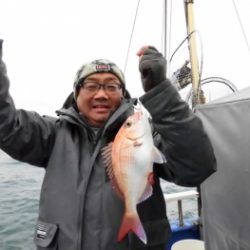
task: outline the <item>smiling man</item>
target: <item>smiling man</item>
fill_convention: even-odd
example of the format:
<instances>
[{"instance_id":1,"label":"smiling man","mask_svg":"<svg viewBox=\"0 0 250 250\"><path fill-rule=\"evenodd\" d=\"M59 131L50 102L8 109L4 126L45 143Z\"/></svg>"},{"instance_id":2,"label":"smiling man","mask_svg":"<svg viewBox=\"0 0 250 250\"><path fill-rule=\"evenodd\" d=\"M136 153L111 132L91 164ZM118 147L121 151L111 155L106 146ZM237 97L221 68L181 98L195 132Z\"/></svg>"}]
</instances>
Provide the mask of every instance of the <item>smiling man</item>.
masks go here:
<instances>
[{"instance_id":1,"label":"smiling man","mask_svg":"<svg viewBox=\"0 0 250 250\"><path fill-rule=\"evenodd\" d=\"M74 85L75 91L75 97L77 106L80 113L84 115L90 125L96 127L101 127L106 120L107 120L111 113L115 111L121 103L123 96L125 88L124 77L122 73L117 66L113 63L106 60L97 60L83 66L79 71Z\"/></svg>"},{"instance_id":2,"label":"smiling man","mask_svg":"<svg viewBox=\"0 0 250 250\"><path fill-rule=\"evenodd\" d=\"M154 165L154 172L155 182L153 186L153 194L146 200L137 206L139 216L148 239L146 246L133 233L118 243L117 236L124 212L124 202L115 193L104 166L101 149L113 141L119 129L128 116L132 114L137 100L130 97L126 89L124 77L121 70L113 63L107 60L97 60L83 65L77 72L72 93L65 103L63 108L57 111L58 117L41 116L37 113L16 108L13 100L9 92L9 80L6 73L6 67L2 60L2 41L0 39L0 148L16 159L45 169L45 175L41 191L38 222L36 227L34 240L38 250L133 250L137 249L146 250L164 250L171 233L169 223L166 214L166 206L160 183L160 178L185 186L197 186L215 171L216 162L211 144L199 118L191 111L186 103L182 101L176 89L166 77L166 60L154 47L144 47L139 53L139 69L145 94L139 99L151 114L154 139L154 144L164 155L167 160L164 164Z\"/></svg>"}]
</instances>

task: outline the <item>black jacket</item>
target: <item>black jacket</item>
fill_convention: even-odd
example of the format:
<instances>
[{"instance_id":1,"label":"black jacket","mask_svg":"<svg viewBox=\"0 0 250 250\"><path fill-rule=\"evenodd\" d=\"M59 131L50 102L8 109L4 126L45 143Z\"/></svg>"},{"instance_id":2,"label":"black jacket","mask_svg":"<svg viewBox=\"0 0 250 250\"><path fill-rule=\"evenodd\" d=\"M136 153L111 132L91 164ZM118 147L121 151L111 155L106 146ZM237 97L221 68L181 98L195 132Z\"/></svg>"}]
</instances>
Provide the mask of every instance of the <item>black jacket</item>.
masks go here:
<instances>
[{"instance_id":1,"label":"black jacket","mask_svg":"<svg viewBox=\"0 0 250 250\"><path fill-rule=\"evenodd\" d=\"M135 99L125 99L118 109L111 116L97 135L93 131L73 107L66 108L58 111L58 118L42 116L36 113L23 110L17 110L9 93L9 84L4 64L0 60L0 148L14 158L46 169L45 175L41 191L38 225L35 234L35 241L38 249L77 250L123 250L136 249L144 246L135 236L131 235L118 244L116 240L124 210L124 204L113 191L105 171L100 153L100 149L113 139L121 125L130 113ZM148 245L152 247L166 242L170 234L170 229L166 214L165 203L160 185L159 178L185 186L197 186L210 175L214 172L216 163L212 147L201 122L182 100L174 86L166 80L141 97L141 101L151 114L153 119L155 145L164 153L168 163L161 165L153 165L157 180L153 187L153 196L138 205L138 212L148 237Z\"/></svg>"}]
</instances>

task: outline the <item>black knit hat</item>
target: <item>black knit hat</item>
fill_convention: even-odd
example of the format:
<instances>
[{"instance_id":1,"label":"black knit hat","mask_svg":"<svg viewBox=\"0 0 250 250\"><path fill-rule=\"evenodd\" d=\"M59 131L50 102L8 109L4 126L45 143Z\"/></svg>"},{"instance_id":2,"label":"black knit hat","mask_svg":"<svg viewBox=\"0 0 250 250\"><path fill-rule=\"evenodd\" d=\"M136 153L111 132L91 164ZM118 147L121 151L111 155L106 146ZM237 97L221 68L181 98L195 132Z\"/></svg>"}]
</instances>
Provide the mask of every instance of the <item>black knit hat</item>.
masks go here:
<instances>
[{"instance_id":1,"label":"black knit hat","mask_svg":"<svg viewBox=\"0 0 250 250\"><path fill-rule=\"evenodd\" d=\"M75 78L74 85L74 97L76 98L78 94L79 88L79 84L90 75L101 72L108 72L113 74L117 76L121 82L123 90L125 91L125 78L123 73L116 64L108 60L104 59L100 59L89 62L83 65L78 71Z\"/></svg>"}]
</instances>

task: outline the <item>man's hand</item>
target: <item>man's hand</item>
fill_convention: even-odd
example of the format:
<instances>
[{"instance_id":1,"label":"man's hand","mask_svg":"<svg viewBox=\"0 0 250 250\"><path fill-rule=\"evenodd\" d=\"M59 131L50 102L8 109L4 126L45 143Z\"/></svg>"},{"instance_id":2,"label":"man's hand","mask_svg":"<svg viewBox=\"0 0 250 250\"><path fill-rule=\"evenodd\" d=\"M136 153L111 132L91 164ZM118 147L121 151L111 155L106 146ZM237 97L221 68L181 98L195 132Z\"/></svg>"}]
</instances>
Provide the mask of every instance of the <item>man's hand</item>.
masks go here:
<instances>
[{"instance_id":1,"label":"man's hand","mask_svg":"<svg viewBox=\"0 0 250 250\"><path fill-rule=\"evenodd\" d=\"M148 91L166 79L166 60L163 56L155 47L151 46L144 46L139 50L137 54L140 58L139 65L139 70L141 74L141 78L143 86L144 91L146 92Z\"/></svg>"}]
</instances>

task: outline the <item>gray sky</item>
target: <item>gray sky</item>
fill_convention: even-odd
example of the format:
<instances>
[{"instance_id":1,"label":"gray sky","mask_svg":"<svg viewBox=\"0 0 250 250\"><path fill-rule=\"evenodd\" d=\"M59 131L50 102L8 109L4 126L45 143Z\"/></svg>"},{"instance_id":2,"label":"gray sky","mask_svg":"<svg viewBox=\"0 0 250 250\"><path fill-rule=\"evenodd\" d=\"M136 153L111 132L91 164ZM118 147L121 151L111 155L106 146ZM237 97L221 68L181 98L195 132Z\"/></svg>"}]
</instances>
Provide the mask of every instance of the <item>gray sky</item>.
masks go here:
<instances>
[{"instance_id":1,"label":"gray sky","mask_svg":"<svg viewBox=\"0 0 250 250\"><path fill-rule=\"evenodd\" d=\"M56 109L60 108L67 95L72 91L73 79L78 68L87 61L99 58L105 58L115 61L123 70L137 4L136 0L10 0L0 0L0 38L4 39L4 59L8 68L8 73L11 83L11 93L18 108L23 108L53 115ZM250 78L248 72L250 68L250 55L240 28L234 8L233 1L227 0L196 0L194 5L195 15L195 24L199 32L198 41L198 51L201 55L200 42L202 40L203 56L203 77L214 76L221 76L233 82L239 89L250 86ZM141 0L127 65L126 73L127 87L134 97L143 94L139 77L137 51L143 45L150 44L162 50L162 28L163 0ZM170 55L186 36L183 0L174 0L172 6L172 27L171 44L169 48ZM250 0L235 0L247 35L250 41L250 28L248 24L247 17L250 6ZM170 68L171 73L184 62L183 55L188 52L186 46L173 61Z\"/></svg>"}]
</instances>

